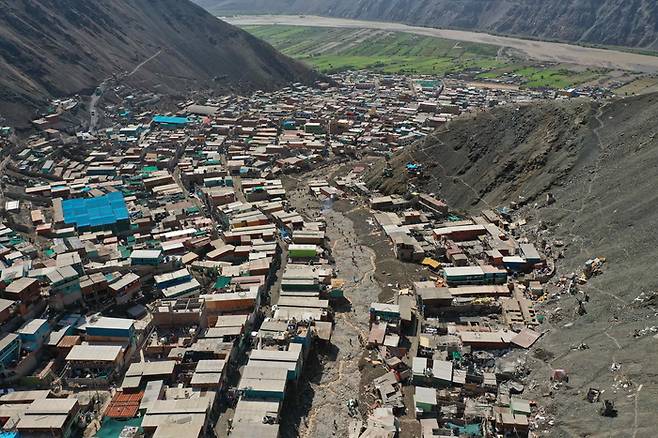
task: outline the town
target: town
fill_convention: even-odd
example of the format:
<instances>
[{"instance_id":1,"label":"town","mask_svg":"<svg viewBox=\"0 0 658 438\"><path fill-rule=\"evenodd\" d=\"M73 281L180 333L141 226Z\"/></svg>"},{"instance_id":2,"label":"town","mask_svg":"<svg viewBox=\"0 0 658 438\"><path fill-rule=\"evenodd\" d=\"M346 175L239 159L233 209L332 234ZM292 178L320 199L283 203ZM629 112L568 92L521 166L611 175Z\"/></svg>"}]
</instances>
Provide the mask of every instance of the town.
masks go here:
<instances>
[{"instance_id":1,"label":"town","mask_svg":"<svg viewBox=\"0 0 658 438\"><path fill-rule=\"evenodd\" d=\"M474 215L452 210L439 193L417 192L414 182L429 177L428 162L407 162L405 195L379 193L366 183L366 175L390 179L396 170L383 162L460 115L543 99L598 98L600 90L531 91L503 84L444 81L434 77L389 75L361 72L338 73L313 87L295 84L276 92L216 97L197 92L184 101L170 103L114 80L96 92L114 97L91 110L91 130L76 129L69 114L81 110L75 98L53 102L48 113L32 122L36 133L15 143L11 126L1 130L5 150L12 150L1 163L3 220L0 231L0 382L0 422L5 437L113 437L368 437L532 436L551 427L552 419L539 402L527 396L523 356L541 336L549 280L569 292L598 272L605 260L593 259L577 278L557 278L555 264L559 249L545 244L513 206L493 206ZM570 379L567 370L554 369L546 379L555 390ZM600 395L594 389L588 401L598 404Z\"/></svg>"}]
</instances>

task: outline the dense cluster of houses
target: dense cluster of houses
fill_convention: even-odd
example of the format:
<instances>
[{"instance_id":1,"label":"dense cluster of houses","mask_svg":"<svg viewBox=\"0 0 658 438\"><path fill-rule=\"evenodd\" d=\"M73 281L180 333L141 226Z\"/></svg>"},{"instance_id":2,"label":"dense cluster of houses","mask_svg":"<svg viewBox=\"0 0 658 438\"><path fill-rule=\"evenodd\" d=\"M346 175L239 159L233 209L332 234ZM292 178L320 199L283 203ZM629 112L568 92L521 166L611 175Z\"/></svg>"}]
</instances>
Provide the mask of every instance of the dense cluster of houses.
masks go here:
<instances>
[{"instance_id":1,"label":"dense cluster of houses","mask_svg":"<svg viewBox=\"0 0 658 438\"><path fill-rule=\"evenodd\" d=\"M424 265L427 269L424 277L398 290L392 302L372 304L370 308L370 331L366 347L375 351L390 372L373 383L373 394L381 408L387 408L394 417L412 410L420 423L423 437L472 436L525 436L529 433L534 402L523 398L522 373L515 362L505 356L513 349L529 349L542 335L537 330L541 317L535 314L533 303L544 295L543 285L554 273L553 263L517 232L519 227L505 210L485 210L478 216L466 218L457 216L440 200L424 193L398 203L371 195L376 226L389 240L395 254L401 260ZM405 406L402 393L402 386L413 386L413 406ZM398 432L397 423L390 421L389 431Z\"/></svg>"},{"instance_id":2,"label":"dense cluster of houses","mask_svg":"<svg viewBox=\"0 0 658 438\"><path fill-rule=\"evenodd\" d=\"M342 298L344 281L337 279L323 219L305 217L289 205L281 177L349 157L392 154L462 113L543 96L524 90L446 86L438 80L348 72L314 88L297 84L273 93L189 100L164 115L147 109L160 99L137 99L126 92L121 107L105 108L114 126L99 132L70 135L59 129L59 117L46 117L35 123L40 132L26 140L19 151L3 162L4 219L0 227L0 380L7 393L0 397L0 424L5 432L27 436L78 436L85 427L108 428L113 420L130 422L125 431L158 437L207 435L215 426L223 403L235 407L227 427L233 437L279 437L279 419L314 344L330 342L334 323L332 304ZM496 351L527 344L537 336L530 294L541 294L540 279L516 281L511 273L536 271L544 261L532 246L512 238L513 225L491 210L475 218L454 220L444 202L422 194L413 199L370 194L360 177L364 169L355 167L349 176L330 183L325 180L306 181L309 192L321 199L367 195L377 223L391 240L398 259L430 266L437 274L400 293L396 303L372 303L369 347L379 349L391 372L377 381L385 407L403 408L398 392L405 370L416 388L414 408L426 427L436 429L436 421L456 427L488 427L486 420L502 431L527 428L527 402L513 395L493 366ZM421 334L412 348L405 334L418 324ZM389 411L375 411L376 424L389 425ZM109 399L82 396L92 391L108 391ZM492 403L467 402L494 395ZM403 359L411 350L418 351L411 361Z\"/></svg>"}]
</instances>

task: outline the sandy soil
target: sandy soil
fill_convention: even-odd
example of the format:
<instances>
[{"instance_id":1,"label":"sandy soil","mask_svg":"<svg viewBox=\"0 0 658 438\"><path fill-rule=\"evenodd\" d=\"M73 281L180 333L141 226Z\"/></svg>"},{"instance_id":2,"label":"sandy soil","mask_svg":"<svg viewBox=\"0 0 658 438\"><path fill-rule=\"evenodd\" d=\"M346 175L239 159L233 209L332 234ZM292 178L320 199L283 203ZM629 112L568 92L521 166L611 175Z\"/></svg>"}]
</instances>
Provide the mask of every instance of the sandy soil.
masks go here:
<instances>
[{"instance_id":1,"label":"sandy soil","mask_svg":"<svg viewBox=\"0 0 658 438\"><path fill-rule=\"evenodd\" d=\"M376 359L374 353L367 352L359 339L367 339L369 307L372 302L386 302L392 300L398 286L411 284L420 274L423 268L416 265L401 263L395 258L388 240L377 228L369 210L362 200L343 200L322 204L308 193L308 187L304 182L310 179L344 174L351 166L332 166L305 174L301 179L287 177L284 181L290 203L309 219L322 215L327 220L327 232L329 237L339 277L348 281L345 292L350 304L336 311L336 324L331 347L317 351L305 368L306 375L300 385L292 412L282 421L286 436L294 436L298 428L300 437L317 437L346 436L350 420L346 406L348 399L358 399L364 420L375 399L371 394L369 386L373 379L384 374L386 369L369 359ZM419 436L418 423L411 412L403 421L402 437Z\"/></svg>"},{"instance_id":2,"label":"sandy soil","mask_svg":"<svg viewBox=\"0 0 658 438\"><path fill-rule=\"evenodd\" d=\"M376 300L381 291L373 277L375 269L375 253L368 248L357 244L358 239L352 221L328 205L322 205L309 194L307 185L300 181L286 180L288 198L293 206L308 218L314 218L321 214L327 220L327 233L330 240L339 278L347 280L345 294L351 305L336 311L336 324L331 347L318 353L307 366L306 382L301 382L298 403L302 408L299 432L299 437L317 437L346 436L350 419L346 405L349 399L358 399L361 388L359 361L363 353L363 349L360 339L367 338L369 305ZM322 175L324 171L319 171L318 175L306 174L304 180ZM293 430L287 431L283 428L285 436L297 436ZM300 412L291 414L299 416Z\"/></svg>"},{"instance_id":3,"label":"sandy soil","mask_svg":"<svg viewBox=\"0 0 658 438\"><path fill-rule=\"evenodd\" d=\"M412 26L396 23L321 17L316 16L265 15L221 17L233 25L270 25L274 24L304 26L351 28L364 28L403 32L462 41L487 44L512 48L517 50L530 58L545 61L583 65L594 67L635 71L650 73L658 73L658 57L613 50L586 47L568 44L498 36L483 33Z\"/></svg>"}]
</instances>

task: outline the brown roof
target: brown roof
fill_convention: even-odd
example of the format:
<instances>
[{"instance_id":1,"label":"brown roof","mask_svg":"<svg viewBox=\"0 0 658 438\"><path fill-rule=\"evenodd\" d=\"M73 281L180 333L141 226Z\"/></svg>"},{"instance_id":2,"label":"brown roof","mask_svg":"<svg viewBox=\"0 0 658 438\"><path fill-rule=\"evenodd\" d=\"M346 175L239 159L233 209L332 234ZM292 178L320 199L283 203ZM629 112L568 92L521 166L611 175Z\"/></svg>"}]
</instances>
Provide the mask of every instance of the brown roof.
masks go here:
<instances>
[{"instance_id":1,"label":"brown roof","mask_svg":"<svg viewBox=\"0 0 658 438\"><path fill-rule=\"evenodd\" d=\"M138 412L141 400L144 394L143 392L131 394L121 392L117 392L110 403L105 413L105 416L113 418L133 418Z\"/></svg>"},{"instance_id":2,"label":"brown roof","mask_svg":"<svg viewBox=\"0 0 658 438\"><path fill-rule=\"evenodd\" d=\"M64 336L57 345L58 348L70 348L74 346L74 345L78 345L81 344L81 337L79 336Z\"/></svg>"}]
</instances>

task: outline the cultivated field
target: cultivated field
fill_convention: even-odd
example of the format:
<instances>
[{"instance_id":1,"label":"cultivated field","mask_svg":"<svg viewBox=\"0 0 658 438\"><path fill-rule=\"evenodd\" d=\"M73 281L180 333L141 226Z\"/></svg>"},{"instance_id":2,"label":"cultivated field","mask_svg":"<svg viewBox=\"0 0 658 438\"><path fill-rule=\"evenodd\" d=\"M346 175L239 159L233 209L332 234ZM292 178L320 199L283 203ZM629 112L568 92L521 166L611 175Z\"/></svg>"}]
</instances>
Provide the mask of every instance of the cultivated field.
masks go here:
<instances>
[{"instance_id":1,"label":"cultivated field","mask_svg":"<svg viewBox=\"0 0 658 438\"><path fill-rule=\"evenodd\" d=\"M366 69L386 73L430 74L439 76L466 73L477 79L499 79L533 88L565 88L604 80L610 70L589 68L569 68L565 65L541 63L521 58L516 52L487 44L455 41L441 38L375 29L312 27L283 25L244 26L247 31L267 41L285 54L310 64L321 72L330 73L348 70Z\"/></svg>"}]
</instances>

